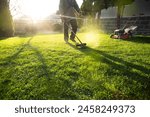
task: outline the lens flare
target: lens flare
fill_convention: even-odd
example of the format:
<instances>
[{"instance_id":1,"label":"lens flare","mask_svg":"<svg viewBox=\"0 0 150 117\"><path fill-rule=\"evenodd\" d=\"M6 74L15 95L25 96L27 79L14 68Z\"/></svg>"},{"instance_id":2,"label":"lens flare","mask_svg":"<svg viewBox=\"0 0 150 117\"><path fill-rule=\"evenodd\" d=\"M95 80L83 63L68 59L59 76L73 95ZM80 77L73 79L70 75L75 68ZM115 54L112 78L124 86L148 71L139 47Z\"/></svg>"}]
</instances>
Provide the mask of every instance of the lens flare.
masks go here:
<instances>
[{"instance_id":1,"label":"lens flare","mask_svg":"<svg viewBox=\"0 0 150 117\"><path fill-rule=\"evenodd\" d=\"M88 43L89 46L93 47L97 47L99 44L99 37L97 33L91 32L87 32L89 33L85 33L84 40L87 44Z\"/></svg>"}]
</instances>

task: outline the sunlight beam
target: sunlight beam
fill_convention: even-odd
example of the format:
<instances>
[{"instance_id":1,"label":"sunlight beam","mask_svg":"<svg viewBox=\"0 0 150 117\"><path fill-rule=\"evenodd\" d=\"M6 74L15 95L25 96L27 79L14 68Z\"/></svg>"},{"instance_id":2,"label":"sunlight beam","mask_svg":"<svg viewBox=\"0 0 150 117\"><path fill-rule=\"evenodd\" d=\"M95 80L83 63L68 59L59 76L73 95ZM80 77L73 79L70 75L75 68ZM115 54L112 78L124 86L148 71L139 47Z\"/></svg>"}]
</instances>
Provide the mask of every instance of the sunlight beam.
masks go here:
<instances>
[{"instance_id":1,"label":"sunlight beam","mask_svg":"<svg viewBox=\"0 0 150 117\"><path fill-rule=\"evenodd\" d=\"M20 15L25 16L27 16L33 19L34 20L36 20L43 19L51 15L56 13L58 11L59 7L59 1L61 0L19 0L20 10L17 12L20 12ZM77 1L79 5L80 7L83 1L81 0L77 0ZM17 3L13 3L13 0L11 0L12 5L14 5Z\"/></svg>"}]
</instances>

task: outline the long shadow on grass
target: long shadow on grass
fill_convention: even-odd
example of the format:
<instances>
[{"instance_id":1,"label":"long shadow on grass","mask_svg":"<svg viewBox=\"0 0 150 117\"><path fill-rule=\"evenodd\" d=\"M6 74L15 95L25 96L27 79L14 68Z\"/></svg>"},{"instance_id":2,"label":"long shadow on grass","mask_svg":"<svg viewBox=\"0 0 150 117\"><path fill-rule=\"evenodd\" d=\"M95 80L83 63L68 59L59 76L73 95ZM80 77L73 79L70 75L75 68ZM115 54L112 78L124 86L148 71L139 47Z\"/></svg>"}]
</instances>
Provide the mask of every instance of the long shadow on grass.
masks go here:
<instances>
[{"instance_id":1,"label":"long shadow on grass","mask_svg":"<svg viewBox=\"0 0 150 117\"><path fill-rule=\"evenodd\" d=\"M2 62L0 64L1 65L5 67L5 66L8 67L13 67L9 70L11 70L8 75L10 74L10 75L14 72L13 65L13 63L15 67L16 63L14 60L17 59L17 58L20 54L21 53L25 51L27 50L25 49L30 49L34 51L36 56L35 56L39 61L41 64L41 66L39 67L37 72L40 73L38 77L43 77L43 76L47 78L49 80L50 77L49 76L46 63L45 62L44 58L38 49L39 48L33 47L31 44L31 42L33 38L32 36L27 42L20 45L19 44L19 48L10 56L2 60ZM7 92L11 89L9 89L9 84L11 83L11 79L6 79L6 80L0 82L0 99L6 99ZM36 99L39 97L34 97L34 99ZM13 99L14 99L14 97L10 98ZM9 77L11 78L11 76ZM41 99L43 99L42 97ZM13 82L13 79L12 80Z\"/></svg>"},{"instance_id":2,"label":"long shadow on grass","mask_svg":"<svg viewBox=\"0 0 150 117\"><path fill-rule=\"evenodd\" d=\"M45 74L41 74L44 75L48 78L46 79L50 79L49 73L47 69L49 68L47 66L44 58L40 51L39 52L38 48L34 47L30 44L31 40L29 40L27 44L27 46L28 46L34 51L35 51L36 56L37 54L38 59L41 63L42 64L41 67L44 73Z\"/></svg>"},{"instance_id":3,"label":"long shadow on grass","mask_svg":"<svg viewBox=\"0 0 150 117\"><path fill-rule=\"evenodd\" d=\"M149 75L150 71L150 69L148 69L140 65L137 65L132 63L119 58L106 53L103 51L97 50L89 47L83 48L78 48L71 44L68 44L75 49L77 49L82 52L86 54L87 55L91 56L93 58L97 61L98 61L102 60L99 58L102 58L103 62L107 63L111 65L115 65L113 67L117 66L116 67L116 68L121 67L125 69L125 71L128 70L127 68L134 69L138 70L148 75ZM120 65L115 63L121 63ZM131 72L129 69L129 74Z\"/></svg>"},{"instance_id":4,"label":"long shadow on grass","mask_svg":"<svg viewBox=\"0 0 150 117\"><path fill-rule=\"evenodd\" d=\"M7 65L12 64L14 59L16 59L21 52L23 52L23 51L27 45L32 39L34 37L32 37L27 41L29 42L21 44L19 49L14 53L10 56L9 56L1 61L5 61L0 65Z\"/></svg>"},{"instance_id":5,"label":"long shadow on grass","mask_svg":"<svg viewBox=\"0 0 150 117\"><path fill-rule=\"evenodd\" d=\"M0 41L3 40L9 39L6 37L0 37Z\"/></svg>"},{"instance_id":6,"label":"long shadow on grass","mask_svg":"<svg viewBox=\"0 0 150 117\"><path fill-rule=\"evenodd\" d=\"M129 41L137 43L150 43L150 36L148 37L141 36L137 36L130 39L126 40L123 41Z\"/></svg>"},{"instance_id":7,"label":"long shadow on grass","mask_svg":"<svg viewBox=\"0 0 150 117\"><path fill-rule=\"evenodd\" d=\"M102 62L109 65L110 67L107 71L106 75L112 76L112 77L117 74L120 75L127 76L128 78L128 79L125 83L125 84L128 88L128 84L130 84L130 86L133 81L136 81L142 85L142 89L137 89L138 92L143 93L144 93L145 97L134 97L135 96L137 92L131 92L130 98L131 97L133 96L133 100L134 99L145 99L150 98L150 69L148 69L140 65L137 65L133 63L126 61L117 57L111 55L103 51L98 50L87 47L86 49L79 49L79 50L87 55L92 57L93 58L97 61ZM136 72L132 70L134 69L141 72L143 73ZM115 71L119 71L119 74L115 72Z\"/></svg>"},{"instance_id":8,"label":"long shadow on grass","mask_svg":"<svg viewBox=\"0 0 150 117\"><path fill-rule=\"evenodd\" d=\"M122 64L122 67L127 68L125 67L132 68L133 68L142 72L146 74L149 74L150 73L150 69L148 69L140 65L137 65L132 63L119 58L106 53L103 51L98 50L87 47L86 49L79 49L80 51L86 54L91 56L92 57L96 60L99 61L102 56L103 58L103 62L109 63L110 64L112 63L118 66L121 66ZM121 63L121 65L115 64L116 63Z\"/></svg>"},{"instance_id":9,"label":"long shadow on grass","mask_svg":"<svg viewBox=\"0 0 150 117\"><path fill-rule=\"evenodd\" d=\"M9 56L6 58L1 60L1 61L0 65L3 66L8 67L6 66L10 67L14 64L16 63L12 62L18 57L21 52L23 52L23 51L25 48L28 42L29 44L30 40L34 37L31 37L28 41L27 43L22 43L24 44L19 45L20 47L17 51L10 56ZM7 92L9 89L9 84L10 84L12 79L8 79L4 79L0 84L0 99L5 99L6 94L7 96ZM8 73L12 72L13 73L14 72L12 68L11 71ZM10 75L10 78L11 78L11 74L6 74L9 75Z\"/></svg>"},{"instance_id":10,"label":"long shadow on grass","mask_svg":"<svg viewBox=\"0 0 150 117\"><path fill-rule=\"evenodd\" d=\"M13 60L14 60L18 57L20 53L24 51L24 50L27 46L30 47L34 52L35 50L36 56L37 54L38 59L42 64L42 68L45 76L48 78L49 78L46 64L45 65L45 61L42 55L38 50L38 49L32 46L31 45L30 43L33 38L33 35L27 42L19 46L21 47L12 55L8 57L3 60L1 61L3 61L0 65L5 66L7 66L11 64L12 65L13 64Z\"/></svg>"}]
</instances>

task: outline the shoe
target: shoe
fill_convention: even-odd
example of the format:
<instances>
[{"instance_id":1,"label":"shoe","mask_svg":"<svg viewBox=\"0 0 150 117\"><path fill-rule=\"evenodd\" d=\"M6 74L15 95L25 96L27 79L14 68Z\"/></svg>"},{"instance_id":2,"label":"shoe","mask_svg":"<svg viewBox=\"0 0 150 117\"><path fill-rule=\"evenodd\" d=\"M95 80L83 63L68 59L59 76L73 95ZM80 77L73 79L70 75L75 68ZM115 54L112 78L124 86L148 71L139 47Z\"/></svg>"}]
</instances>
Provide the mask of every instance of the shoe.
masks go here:
<instances>
[{"instance_id":1,"label":"shoe","mask_svg":"<svg viewBox=\"0 0 150 117\"><path fill-rule=\"evenodd\" d=\"M68 44L69 42L65 40L65 43Z\"/></svg>"},{"instance_id":2,"label":"shoe","mask_svg":"<svg viewBox=\"0 0 150 117\"><path fill-rule=\"evenodd\" d=\"M70 38L70 40L76 43L76 41L74 39Z\"/></svg>"},{"instance_id":3,"label":"shoe","mask_svg":"<svg viewBox=\"0 0 150 117\"><path fill-rule=\"evenodd\" d=\"M68 43L68 39L64 39L65 42Z\"/></svg>"}]
</instances>

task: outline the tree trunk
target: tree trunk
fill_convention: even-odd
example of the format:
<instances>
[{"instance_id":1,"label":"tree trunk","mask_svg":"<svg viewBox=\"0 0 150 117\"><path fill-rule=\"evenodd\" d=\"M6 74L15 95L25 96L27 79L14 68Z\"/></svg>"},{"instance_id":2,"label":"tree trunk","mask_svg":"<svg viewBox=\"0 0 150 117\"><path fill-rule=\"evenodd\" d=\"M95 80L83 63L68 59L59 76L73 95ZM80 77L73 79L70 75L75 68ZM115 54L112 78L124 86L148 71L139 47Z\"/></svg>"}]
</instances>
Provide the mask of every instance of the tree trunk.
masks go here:
<instances>
[{"instance_id":1,"label":"tree trunk","mask_svg":"<svg viewBox=\"0 0 150 117\"><path fill-rule=\"evenodd\" d=\"M120 27L120 24L121 20L120 22L121 18L121 7L122 6L118 5L117 12L117 29L121 28Z\"/></svg>"},{"instance_id":2,"label":"tree trunk","mask_svg":"<svg viewBox=\"0 0 150 117\"><path fill-rule=\"evenodd\" d=\"M123 5L118 5L117 10L117 27L118 29L122 27L120 27L121 25L121 18L122 18L125 6Z\"/></svg>"},{"instance_id":3,"label":"tree trunk","mask_svg":"<svg viewBox=\"0 0 150 117\"><path fill-rule=\"evenodd\" d=\"M13 36L14 32L13 25L12 17L9 9L9 5L7 1L8 0L0 0L0 36L3 37L9 37Z\"/></svg>"}]
</instances>

